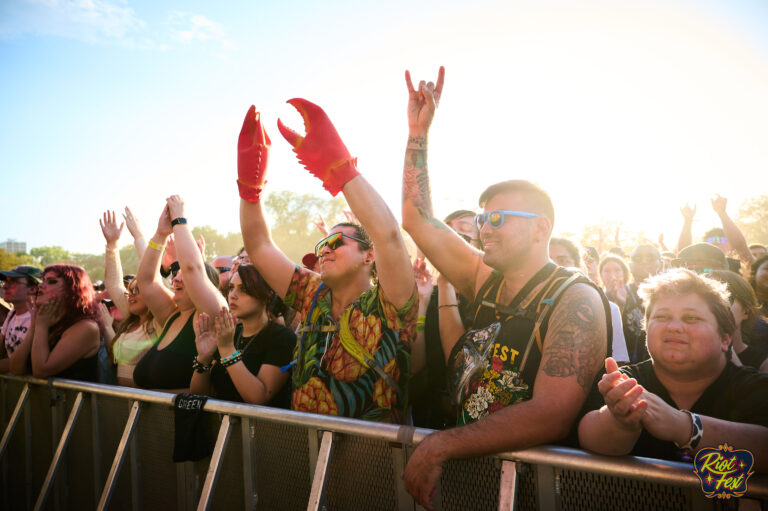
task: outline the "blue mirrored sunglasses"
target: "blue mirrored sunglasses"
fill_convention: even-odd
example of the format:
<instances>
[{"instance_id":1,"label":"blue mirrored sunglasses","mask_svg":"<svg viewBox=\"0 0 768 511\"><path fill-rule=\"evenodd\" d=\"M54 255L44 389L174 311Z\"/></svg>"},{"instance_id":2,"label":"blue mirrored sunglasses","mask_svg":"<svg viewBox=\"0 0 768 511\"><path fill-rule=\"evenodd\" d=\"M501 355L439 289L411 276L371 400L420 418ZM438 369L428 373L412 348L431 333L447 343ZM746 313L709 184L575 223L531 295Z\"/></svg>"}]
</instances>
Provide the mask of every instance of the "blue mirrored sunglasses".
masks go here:
<instances>
[{"instance_id":1,"label":"blue mirrored sunglasses","mask_svg":"<svg viewBox=\"0 0 768 511\"><path fill-rule=\"evenodd\" d=\"M479 214L475 216L475 222L478 229L482 229L483 226L487 221L491 227L497 229L503 227L505 216L516 216L526 218L538 218L540 215L533 213L521 211L501 210L494 210L488 213Z\"/></svg>"}]
</instances>

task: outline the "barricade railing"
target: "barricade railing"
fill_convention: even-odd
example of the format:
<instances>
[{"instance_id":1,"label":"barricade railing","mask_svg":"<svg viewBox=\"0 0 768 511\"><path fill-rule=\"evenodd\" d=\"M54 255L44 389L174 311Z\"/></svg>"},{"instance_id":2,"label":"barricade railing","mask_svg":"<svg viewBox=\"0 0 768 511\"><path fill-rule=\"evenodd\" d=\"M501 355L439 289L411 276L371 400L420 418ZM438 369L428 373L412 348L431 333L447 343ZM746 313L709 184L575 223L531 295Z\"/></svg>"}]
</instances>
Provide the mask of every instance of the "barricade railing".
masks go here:
<instances>
[{"instance_id":1,"label":"barricade railing","mask_svg":"<svg viewBox=\"0 0 768 511\"><path fill-rule=\"evenodd\" d=\"M74 381L0 375L0 460L2 492L1 509L221 509L378 509L421 510L406 492L402 477L409 453L432 430L317 415L209 399L203 408L205 425L216 434L211 456L198 462L173 463L172 458L174 437L173 394ZM705 498L690 465L641 458L596 456L579 450L547 446L469 460L446 463L434 504L437 510L498 509L580 510L585 509L718 509L723 502ZM768 505L768 478L754 476L749 480L747 497Z\"/></svg>"}]
</instances>

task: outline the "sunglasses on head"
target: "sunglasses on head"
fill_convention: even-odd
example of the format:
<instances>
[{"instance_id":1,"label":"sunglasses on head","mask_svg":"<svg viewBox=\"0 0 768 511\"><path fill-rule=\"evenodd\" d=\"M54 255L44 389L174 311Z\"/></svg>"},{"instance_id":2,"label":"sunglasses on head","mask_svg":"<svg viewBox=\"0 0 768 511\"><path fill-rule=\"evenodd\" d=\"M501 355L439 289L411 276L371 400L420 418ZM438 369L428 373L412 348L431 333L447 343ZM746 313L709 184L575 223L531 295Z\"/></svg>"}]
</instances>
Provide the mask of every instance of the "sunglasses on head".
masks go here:
<instances>
[{"instance_id":1,"label":"sunglasses on head","mask_svg":"<svg viewBox=\"0 0 768 511\"><path fill-rule=\"evenodd\" d=\"M337 232L324 238L317 243L315 247L315 256L319 258L322 250L327 244L330 250L335 250L343 245L343 237L349 238L363 244L369 249L370 244L364 240L346 234L341 232Z\"/></svg>"},{"instance_id":2,"label":"sunglasses on head","mask_svg":"<svg viewBox=\"0 0 768 511\"><path fill-rule=\"evenodd\" d=\"M540 215L533 213L521 211L501 210L494 210L488 213L479 214L475 216L475 222L478 229L482 229L486 222L493 228L497 229L503 227L505 216L516 216L526 218L538 218Z\"/></svg>"}]
</instances>

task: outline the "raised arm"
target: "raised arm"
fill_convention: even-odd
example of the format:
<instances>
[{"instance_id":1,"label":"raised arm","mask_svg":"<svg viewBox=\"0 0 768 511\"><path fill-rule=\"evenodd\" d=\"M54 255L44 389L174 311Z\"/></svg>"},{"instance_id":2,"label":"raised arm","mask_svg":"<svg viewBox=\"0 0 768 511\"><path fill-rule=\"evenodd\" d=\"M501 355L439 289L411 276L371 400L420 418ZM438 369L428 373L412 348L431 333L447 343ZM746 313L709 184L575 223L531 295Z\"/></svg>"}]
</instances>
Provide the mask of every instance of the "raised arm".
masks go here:
<instances>
[{"instance_id":1,"label":"raised arm","mask_svg":"<svg viewBox=\"0 0 768 511\"><path fill-rule=\"evenodd\" d=\"M413 295L415 287L410 260L396 220L384 201L371 185L360 175L356 167L356 159L352 157L325 112L318 106L304 99L296 98L287 101L301 113L304 120L306 135L301 136L278 121L279 131L293 147L299 159L312 174L322 180L324 188L335 196L342 190L353 213L370 236L374 244L379 283L389 300L398 308L403 307Z\"/></svg>"},{"instance_id":2,"label":"raised arm","mask_svg":"<svg viewBox=\"0 0 768 511\"><path fill-rule=\"evenodd\" d=\"M281 298L285 297L296 265L273 243L261 203L261 194L266 181L269 149L271 142L260 121L260 115L252 105L246 115L238 140L238 186L241 199L240 216L241 231L246 251L250 259L270 286Z\"/></svg>"},{"instance_id":3,"label":"raised arm","mask_svg":"<svg viewBox=\"0 0 768 511\"><path fill-rule=\"evenodd\" d=\"M750 265L754 263L755 259L748 247L745 237L740 229L726 212L727 202L726 198L717 195L711 201L713 209L721 220L722 226L725 236L733 250L735 250L741 260Z\"/></svg>"},{"instance_id":4,"label":"raised arm","mask_svg":"<svg viewBox=\"0 0 768 511\"><path fill-rule=\"evenodd\" d=\"M164 325L167 320L176 309L176 305L174 301L172 292L163 284L159 272L161 259L164 247L172 230L167 203L159 217L157 230L149 242L148 247L140 262L136 277L142 298L152 313L154 318L158 325Z\"/></svg>"},{"instance_id":5,"label":"raised arm","mask_svg":"<svg viewBox=\"0 0 768 511\"><path fill-rule=\"evenodd\" d=\"M425 323L427 310L434 287L434 281L424 259L417 256L413 263L413 271L419 297L419 302L416 337L411 347L411 373L415 374L421 371L424 367L426 363L426 352Z\"/></svg>"},{"instance_id":6,"label":"raised arm","mask_svg":"<svg viewBox=\"0 0 768 511\"><path fill-rule=\"evenodd\" d=\"M128 302L125 294L126 290L123 281L123 275L118 247L118 243L124 224L117 226L114 211L105 211L100 222L100 226L106 242L105 259L105 286L111 298L120 312L123 318L128 318L130 314Z\"/></svg>"},{"instance_id":7,"label":"raised arm","mask_svg":"<svg viewBox=\"0 0 768 511\"><path fill-rule=\"evenodd\" d=\"M221 307L226 306L226 300L207 276L201 251L192 234L185 217L183 200L177 195L173 195L167 199L168 210L172 220L176 253L183 277L184 286L198 312L204 312L212 316L216 315Z\"/></svg>"},{"instance_id":8,"label":"raised arm","mask_svg":"<svg viewBox=\"0 0 768 511\"><path fill-rule=\"evenodd\" d=\"M139 259L141 259L147 247L147 243L145 239L139 223L129 208L126 206L123 215L125 223L134 240L134 246L137 252Z\"/></svg>"},{"instance_id":9,"label":"raised arm","mask_svg":"<svg viewBox=\"0 0 768 511\"><path fill-rule=\"evenodd\" d=\"M451 353L456 343L465 331L460 312L455 289L441 274L437 279L438 291L438 306L439 328L441 343L446 362L448 362Z\"/></svg>"},{"instance_id":10,"label":"raised arm","mask_svg":"<svg viewBox=\"0 0 768 511\"><path fill-rule=\"evenodd\" d=\"M418 89L414 88L408 70L405 76L409 95L408 108L409 135L406 147L402 186L402 218L403 226L419 248L439 271L466 296L473 296L480 272L487 268L482 264L481 253L466 243L444 223L435 217L433 211L427 161L428 132L441 96L444 80L444 68L440 67L437 84L420 82ZM482 274L482 281L487 277L487 271Z\"/></svg>"},{"instance_id":11,"label":"raised arm","mask_svg":"<svg viewBox=\"0 0 768 511\"><path fill-rule=\"evenodd\" d=\"M575 284L565 292L553 311L544 344L542 358L536 378L533 394L530 400L504 408L472 424L436 433L426 438L412 454L405 471L405 484L407 490L419 504L430 509L430 496L442 470L441 465L445 460L471 457L526 448L566 438L606 354L606 320L599 294L592 288L582 284Z\"/></svg>"},{"instance_id":12,"label":"raised arm","mask_svg":"<svg viewBox=\"0 0 768 511\"><path fill-rule=\"evenodd\" d=\"M696 211L696 206L691 207L686 203L680 210L684 220L679 237L677 247L677 252L692 244L692 224Z\"/></svg>"}]
</instances>

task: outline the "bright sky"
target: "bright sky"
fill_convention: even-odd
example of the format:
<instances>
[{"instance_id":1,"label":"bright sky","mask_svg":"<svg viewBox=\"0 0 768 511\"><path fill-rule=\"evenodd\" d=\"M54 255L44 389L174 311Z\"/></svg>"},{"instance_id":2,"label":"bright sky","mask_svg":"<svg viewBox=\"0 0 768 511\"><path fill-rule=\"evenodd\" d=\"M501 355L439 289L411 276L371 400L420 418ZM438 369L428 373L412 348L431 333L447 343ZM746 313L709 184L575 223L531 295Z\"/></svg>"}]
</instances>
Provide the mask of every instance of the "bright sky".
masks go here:
<instances>
[{"instance_id":1,"label":"bright sky","mask_svg":"<svg viewBox=\"0 0 768 511\"><path fill-rule=\"evenodd\" d=\"M517 177L537 181L553 195L558 216L555 231L580 232L581 226L605 220L621 220L627 228L676 239L681 222L679 206L687 201L698 205L695 235L718 223L708 201L716 192L728 197L732 215L742 200L768 192L768 5L761 0L557 1L322 1L245 2L80 0L3 0L0 4L0 168L4 193L0 208L0 241L10 238L27 241L28 246L60 245L71 251L99 253L104 247L97 221L102 211L130 205L150 236L167 195L177 193L184 197L191 225L209 224L224 232L239 230L235 143L248 105L259 107L273 142L268 189L324 194L319 182L301 168L275 127L278 115L292 127L301 128L300 116L284 101L300 95L324 107L364 172L399 218L402 160L407 132L403 70L410 69L415 79L434 80L440 63L447 69L443 99L430 137L430 164L436 213L442 215L461 207L475 209L480 191L493 182Z\"/></svg>"}]
</instances>

